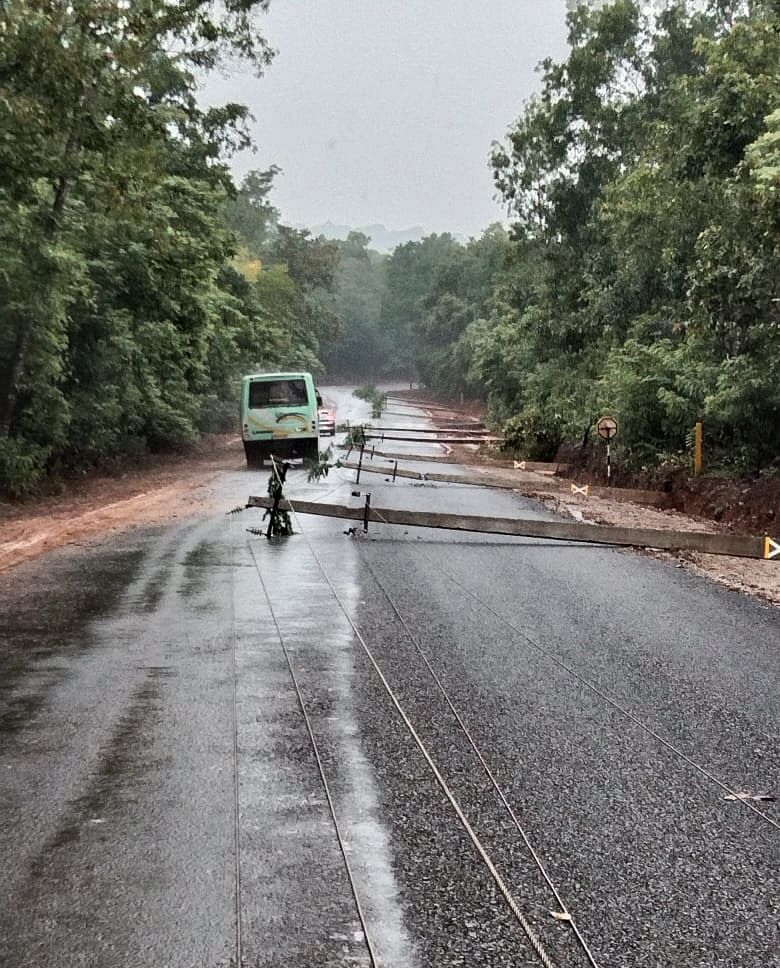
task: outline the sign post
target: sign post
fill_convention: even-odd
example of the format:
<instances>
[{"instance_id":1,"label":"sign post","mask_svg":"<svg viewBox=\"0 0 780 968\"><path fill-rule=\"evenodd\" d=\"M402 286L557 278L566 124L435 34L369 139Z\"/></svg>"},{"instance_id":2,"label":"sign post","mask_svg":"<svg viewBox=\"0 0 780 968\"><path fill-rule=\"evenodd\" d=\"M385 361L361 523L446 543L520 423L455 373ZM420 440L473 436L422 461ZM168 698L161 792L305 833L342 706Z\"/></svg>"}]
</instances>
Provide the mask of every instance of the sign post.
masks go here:
<instances>
[{"instance_id":1,"label":"sign post","mask_svg":"<svg viewBox=\"0 0 780 968\"><path fill-rule=\"evenodd\" d=\"M618 429L618 424L615 418L608 416L603 416L597 423L596 427L598 435L607 442L606 450L607 470L607 484L611 485L611 465L610 442L617 435Z\"/></svg>"},{"instance_id":2,"label":"sign post","mask_svg":"<svg viewBox=\"0 0 780 968\"><path fill-rule=\"evenodd\" d=\"M702 421L697 421L695 425L694 458L694 472L695 476L700 476L702 472L703 460L703 425Z\"/></svg>"}]
</instances>

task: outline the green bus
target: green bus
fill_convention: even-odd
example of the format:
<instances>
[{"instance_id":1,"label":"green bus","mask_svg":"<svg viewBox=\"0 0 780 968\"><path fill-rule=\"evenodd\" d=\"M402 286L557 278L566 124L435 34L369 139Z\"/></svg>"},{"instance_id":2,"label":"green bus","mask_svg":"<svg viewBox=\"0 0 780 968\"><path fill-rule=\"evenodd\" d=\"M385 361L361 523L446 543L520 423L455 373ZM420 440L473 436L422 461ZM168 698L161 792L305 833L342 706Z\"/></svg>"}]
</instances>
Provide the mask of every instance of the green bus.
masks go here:
<instances>
[{"instance_id":1,"label":"green bus","mask_svg":"<svg viewBox=\"0 0 780 968\"><path fill-rule=\"evenodd\" d=\"M248 467L261 467L266 459L272 455L283 459L294 458L317 458L319 449L318 424L318 396L311 374L306 372L277 372L247 375L242 378L241 401L241 420L242 436Z\"/></svg>"}]
</instances>

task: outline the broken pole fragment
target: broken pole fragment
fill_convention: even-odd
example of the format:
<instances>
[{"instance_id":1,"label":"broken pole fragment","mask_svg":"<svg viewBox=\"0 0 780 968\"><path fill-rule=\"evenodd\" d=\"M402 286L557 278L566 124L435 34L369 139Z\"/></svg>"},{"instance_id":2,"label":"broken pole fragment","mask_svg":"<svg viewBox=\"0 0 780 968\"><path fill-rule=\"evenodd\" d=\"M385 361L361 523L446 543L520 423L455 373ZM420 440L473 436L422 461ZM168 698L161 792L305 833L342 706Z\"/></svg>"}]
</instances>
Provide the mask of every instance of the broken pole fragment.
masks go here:
<instances>
[{"instance_id":1,"label":"broken pole fragment","mask_svg":"<svg viewBox=\"0 0 780 968\"><path fill-rule=\"evenodd\" d=\"M391 459L410 461L420 461L451 464L457 463L452 457L440 455L431 455L403 453L398 453L394 451L389 451L375 450L376 456ZM349 459L349 444L335 444L337 448L348 451L345 459Z\"/></svg>"},{"instance_id":2,"label":"broken pole fragment","mask_svg":"<svg viewBox=\"0 0 780 968\"><path fill-rule=\"evenodd\" d=\"M517 490L517 484L506 481L497 480L486 474L477 477L471 476L443 474L432 471L423 473L407 468L396 468L395 477L472 486L496 489ZM663 492L629 489L615 489L610 492L606 489L587 485L589 495L596 496L609 494L613 500L628 501L662 507L669 506L669 495ZM361 472L381 474L387 476L393 474L393 467L389 466L364 467ZM348 456L341 463L341 467L347 469L357 469L357 464L350 462ZM426 457L419 459L427 461L436 461L437 458ZM444 463L455 463L451 461L438 461ZM566 490L561 483L561 489ZM410 459L406 455L403 459Z\"/></svg>"},{"instance_id":3,"label":"broken pole fragment","mask_svg":"<svg viewBox=\"0 0 780 968\"><path fill-rule=\"evenodd\" d=\"M758 559L765 559L765 538L701 532L680 532L638 528L617 527L576 522L447 514L387 508L377 510L314 502L296 501L294 507L296 513L311 514L362 521L365 514L375 523L435 528L452 530L620 546L653 548L671 551L689 551ZM248 506L268 508L271 504L270 498L249 497ZM287 501L282 501L279 507L284 510L291 509ZM780 562L780 547L774 560Z\"/></svg>"},{"instance_id":4,"label":"broken pole fragment","mask_svg":"<svg viewBox=\"0 0 780 968\"><path fill-rule=\"evenodd\" d=\"M363 442L360 448L360 455L357 468L356 479L356 484L360 484L360 476L362 467L365 445L365 438L363 438Z\"/></svg>"},{"instance_id":5,"label":"broken pole fragment","mask_svg":"<svg viewBox=\"0 0 780 968\"><path fill-rule=\"evenodd\" d=\"M457 433L465 435L470 435L483 436L489 433L483 426L478 427L468 426L464 426L460 424L454 424L443 427L436 427L432 428L426 427L385 427L381 428L382 434L391 433L411 433L423 435L427 434L434 435L444 433Z\"/></svg>"},{"instance_id":6,"label":"broken pole fragment","mask_svg":"<svg viewBox=\"0 0 780 968\"><path fill-rule=\"evenodd\" d=\"M498 443L503 442L504 438L495 436L485 435L457 436L441 436L433 438L422 438L418 436L394 435L386 434L366 433L367 439L380 439L384 441L398 441L431 444L469 444Z\"/></svg>"},{"instance_id":7,"label":"broken pole fragment","mask_svg":"<svg viewBox=\"0 0 780 968\"><path fill-rule=\"evenodd\" d=\"M269 520L265 536L268 540L273 536L292 533L288 510L279 507L283 500L283 489L286 479L286 475L290 465L286 462L282 462L280 467L272 454L271 458L272 470L268 486L269 497L266 506ZM262 533L254 531L251 533Z\"/></svg>"}]
</instances>

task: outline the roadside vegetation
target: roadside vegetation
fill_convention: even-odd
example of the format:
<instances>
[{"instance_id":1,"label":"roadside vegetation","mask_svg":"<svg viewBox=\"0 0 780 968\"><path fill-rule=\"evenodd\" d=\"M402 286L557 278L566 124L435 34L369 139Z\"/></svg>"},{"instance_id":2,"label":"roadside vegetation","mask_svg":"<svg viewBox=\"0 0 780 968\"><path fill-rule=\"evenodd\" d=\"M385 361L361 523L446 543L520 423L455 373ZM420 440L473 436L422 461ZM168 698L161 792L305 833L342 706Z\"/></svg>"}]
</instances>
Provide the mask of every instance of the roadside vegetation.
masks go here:
<instances>
[{"instance_id":1,"label":"roadside vegetation","mask_svg":"<svg viewBox=\"0 0 780 968\"><path fill-rule=\"evenodd\" d=\"M150 450L171 449L232 425L240 373L292 365L346 380L417 379L440 397L485 399L492 423L521 455L540 460L592 440L596 419L608 412L621 424L614 455L631 468L689 467L694 422L705 424L708 464L734 473L779 471L780 432L780 15L774 1L675 3L650 16L633 0L619 0L599 10L582 6L569 17L569 57L542 64L540 89L490 154L497 192L506 204L512 226L495 225L465 244L444 232L380 255L361 232L335 243L283 225L270 199L277 168L253 172L237 187L229 174L229 155L248 143L241 105L202 109L196 99L196 76L238 56L262 73L272 54L251 18L266 2L121 5L113 0L5 0L0 15L0 491L23 494L47 476Z\"/></svg>"},{"instance_id":2,"label":"roadside vegetation","mask_svg":"<svg viewBox=\"0 0 780 968\"><path fill-rule=\"evenodd\" d=\"M600 11L581 9L570 17L570 55L564 63L544 62L541 90L491 154L496 186L514 219L510 233L495 225L463 246L445 235L398 247L388 261L379 324L397 349L386 361L390 372L414 372L435 394L486 398L492 419L516 451L531 459L552 459L561 444L587 443L601 414L615 415L621 425L616 454L631 467L691 466L693 424L704 421L709 465L735 472L777 471L780 447L780 17L773 3L673 5L651 20L631 0L620 0Z\"/></svg>"},{"instance_id":3,"label":"roadside vegetation","mask_svg":"<svg viewBox=\"0 0 780 968\"><path fill-rule=\"evenodd\" d=\"M202 74L239 58L261 75L273 54L255 26L254 14L268 5L262 0L170 4L160 0L129 4L108 0L8 0L0 5L0 445L0 492L19 494L32 490L48 475L70 472L145 452L183 448L202 434L235 425L240 373L287 366L319 370L319 341L336 333L337 319L317 304L316 293L331 286L337 260L336 246L282 225L268 198L276 170L251 173L237 189L227 164L232 152L248 145L245 107L233 104L204 110L196 100L197 83Z\"/></svg>"},{"instance_id":4,"label":"roadside vegetation","mask_svg":"<svg viewBox=\"0 0 780 968\"><path fill-rule=\"evenodd\" d=\"M387 405L387 394L373 385L366 384L353 391L354 396L367 402L371 405L372 413L372 418L379 418Z\"/></svg>"}]
</instances>

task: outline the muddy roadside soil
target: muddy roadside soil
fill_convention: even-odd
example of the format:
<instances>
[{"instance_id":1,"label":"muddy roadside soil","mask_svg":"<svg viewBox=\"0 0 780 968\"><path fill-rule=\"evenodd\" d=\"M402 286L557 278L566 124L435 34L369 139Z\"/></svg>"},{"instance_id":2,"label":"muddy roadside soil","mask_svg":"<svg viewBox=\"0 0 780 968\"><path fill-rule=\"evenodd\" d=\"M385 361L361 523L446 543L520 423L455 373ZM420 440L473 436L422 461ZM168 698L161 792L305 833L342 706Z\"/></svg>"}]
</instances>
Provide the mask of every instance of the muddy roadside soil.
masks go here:
<instances>
[{"instance_id":1,"label":"muddy roadside soil","mask_svg":"<svg viewBox=\"0 0 780 968\"><path fill-rule=\"evenodd\" d=\"M168 522L173 519L225 510L216 501L211 483L221 471L242 469L245 461L239 435L214 435L203 440L197 449L185 455L148 457L112 475L94 473L63 484L59 493L20 503L0 502L0 573L64 545L84 545L116 532ZM458 460L490 470L491 477L501 476L521 494L537 498L561 514L580 520L605 524L673 530L740 531L738 524L711 520L704 517L620 502L603 497L568 496L559 482L537 473L516 471L459 447ZM734 590L780 607L780 561L761 561L688 553L642 552L673 561L679 566L707 576ZM761 533L754 528L745 528L744 533Z\"/></svg>"},{"instance_id":2,"label":"muddy roadside soil","mask_svg":"<svg viewBox=\"0 0 780 968\"><path fill-rule=\"evenodd\" d=\"M221 471L244 468L244 456L240 436L233 434L208 436L191 452L181 455L149 456L109 473L94 473L61 483L57 492L23 502L0 502L0 573L64 545L83 545L114 533L139 527L165 523L178 518L218 511L210 484Z\"/></svg>"}]
</instances>

